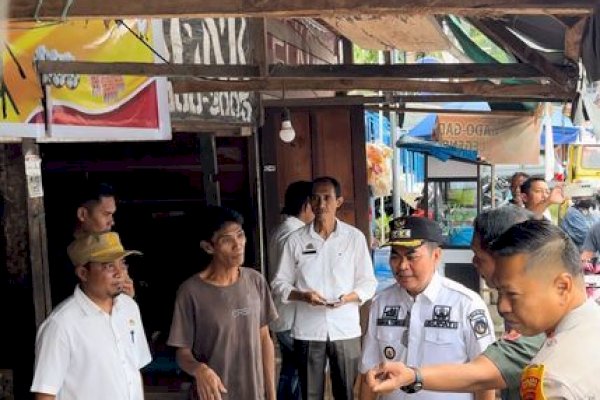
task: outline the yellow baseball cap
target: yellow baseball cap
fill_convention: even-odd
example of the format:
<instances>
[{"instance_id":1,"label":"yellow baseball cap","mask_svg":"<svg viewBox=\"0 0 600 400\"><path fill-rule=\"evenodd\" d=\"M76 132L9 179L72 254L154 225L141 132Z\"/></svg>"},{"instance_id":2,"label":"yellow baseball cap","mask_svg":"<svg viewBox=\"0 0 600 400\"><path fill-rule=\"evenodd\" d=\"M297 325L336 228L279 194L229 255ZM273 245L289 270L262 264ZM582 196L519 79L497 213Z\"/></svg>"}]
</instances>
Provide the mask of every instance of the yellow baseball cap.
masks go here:
<instances>
[{"instance_id":1,"label":"yellow baseball cap","mask_svg":"<svg viewBox=\"0 0 600 400\"><path fill-rule=\"evenodd\" d=\"M93 234L76 238L67 248L67 252L74 266L84 265L90 262L98 262L102 263L111 262L127 256L133 254L141 255L141 252L134 250L125 250L122 245L119 236L116 232L108 232L99 234Z\"/></svg>"}]
</instances>

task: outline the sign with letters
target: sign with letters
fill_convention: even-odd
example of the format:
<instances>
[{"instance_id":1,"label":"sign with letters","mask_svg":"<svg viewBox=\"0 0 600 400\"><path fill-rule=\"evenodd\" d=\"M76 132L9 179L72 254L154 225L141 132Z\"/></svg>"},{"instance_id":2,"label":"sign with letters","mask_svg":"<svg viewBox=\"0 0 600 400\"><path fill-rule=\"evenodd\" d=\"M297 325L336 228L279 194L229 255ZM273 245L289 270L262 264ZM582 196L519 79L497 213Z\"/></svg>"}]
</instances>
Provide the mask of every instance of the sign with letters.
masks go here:
<instances>
[{"instance_id":1,"label":"sign with letters","mask_svg":"<svg viewBox=\"0 0 600 400\"><path fill-rule=\"evenodd\" d=\"M174 64L191 64L214 65L230 64L235 65L252 64L249 37L248 23L246 18L206 18L200 19L172 18L162 20L167 59ZM174 93L171 84L168 84L168 95L172 120L188 120L192 119L215 122L252 123L255 119L257 98L253 93L240 91L214 92Z\"/></svg>"},{"instance_id":2,"label":"sign with letters","mask_svg":"<svg viewBox=\"0 0 600 400\"><path fill-rule=\"evenodd\" d=\"M434 139L441 143L461 148L478 151L479 155L489 162L495 164L538 164L540 151L540 120L533 115L524 116L488 115L440 114L438 119L434 134Z\"/></svg>"}]
</instances>

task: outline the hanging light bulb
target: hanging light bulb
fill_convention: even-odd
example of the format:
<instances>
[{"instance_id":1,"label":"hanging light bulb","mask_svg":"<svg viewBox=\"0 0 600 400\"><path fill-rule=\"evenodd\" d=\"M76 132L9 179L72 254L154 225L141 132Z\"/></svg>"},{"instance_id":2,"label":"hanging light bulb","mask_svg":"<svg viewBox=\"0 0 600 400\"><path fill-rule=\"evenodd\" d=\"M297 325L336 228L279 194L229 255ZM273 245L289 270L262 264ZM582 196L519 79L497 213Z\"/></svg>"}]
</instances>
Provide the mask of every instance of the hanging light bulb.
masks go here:
<instances>
[{"instance_id":1,"label":"hanging light bulb","mask_svg":"<svg viewBox=\"0 0 600 400\"><path fill-rule=\"evenodd\" d=\"M290 112L288 108L284 108L282 115L282 121L281 128L279 132L279 136L282 141L286 143L289 143L293 141L296 135L291 122L290 116Z\"/></svg>"}]
</instances>

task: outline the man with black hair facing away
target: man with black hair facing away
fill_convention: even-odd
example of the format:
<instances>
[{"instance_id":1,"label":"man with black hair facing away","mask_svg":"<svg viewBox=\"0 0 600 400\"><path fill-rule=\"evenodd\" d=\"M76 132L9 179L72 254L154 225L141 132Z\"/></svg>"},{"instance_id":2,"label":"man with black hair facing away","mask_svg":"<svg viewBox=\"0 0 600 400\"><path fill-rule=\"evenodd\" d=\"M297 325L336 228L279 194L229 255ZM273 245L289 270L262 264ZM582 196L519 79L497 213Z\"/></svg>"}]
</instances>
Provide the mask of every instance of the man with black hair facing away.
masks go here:
<instances>
[{"instance_id":1,"label":"man with black hair facing away","mask_svg":"<svg viewBox=\"0 0 600 400\"><path fill-rule=\"evenodd\" d=\"M287 187L284 198L283 220L271 233L269 241L269 274L270 282L275 276L283 248L290 234L313 220L314 216L310 202L312 187L312 183L307 181L297 181L292 183ZM301 396L298 374L298 369L293 351L293 339L291 335L291 329L295 316L295 304L285 304L280 301L276 301L279 318L271 324L272 331L276 333L281 355L281 365L277 391L277 400L300 400Z\"/></svg>"},{"instance_id":2,"label":"man with black hair facing away","mask_svg":"<svg viewBox=\"0 0 600 400\"><path fill-rule=\"evenodd\" d=\"M192 399L209 400L230 399L275 400L274 369L274 349L268 326L277 316L266 280L255 270L243 267L246 241L242 216L235 211L222 207L211 206L206 208L200 225L201 229L200 246L211 258L207 267L184 282L177 293L168 345L175 347L178 365L194 379L190 394Z\"/></svg>"},{"instance_id":3,"label":"man with black hair facing away","mask_svg":"<svg viewBox=\"0 0 600 400\"><path fill-rule=\"evenodd\" d=\"M436 272L441 256L440 244L444 241L441 229L435 221L419 217L395 218L390 224L390 266L397 282L377 295L371 305L368 329L365 337L360 371L366 373L381 363L402 362L410 366L408 376L415 374L414 381L382 397L386 400L409 400L414 398L424 400L457 400L480 399L493 400L495 396L494 390L480 390L467 388L461 393L437 393L423 389L419 368L430 363L463 363L475 359L495 338L486 305L478 294L456 282L441 276ZM366 384L361 386L361 400L374 400L377 394Z\"/></svg>"},{"instance_id":4,"label":"man with black hair facing away","mask_svg":"<svg viewBox=\"0 0 600 400\"><path fill-rule=\"evenodd\" d=\"M530 337L526 337L508 327L503 337L486 348L483 353L468 363L431 365L418 368L421 381L424 389L432 391L463 392L470 390L495 389L502 389L501 396L503 400L520 400L519 388L522 370L536 354L545 340L545 334ZM533 214L521 207L502 207L486 211L478 215L474 223L474 234L471 248L474 253L473 264L489 287L494 287L493 276L496 269L496 264L489 246L513 225L533 218ZM386 393L399 387L413 384L417 378L415 372L402 363L390 362L369 371L367 378L370 386L376 393Z\"/></svg>"},{"instance_id":5,"label":"man with black hair facing away","mask_svg":"<svg viewBox=\"0 0 600 400\"><path fill-rule=\"evenodd\" d=\"M498 309L508 323L523 334L529 336L546 333L547 337L542 347L524 371L521 381L521 398L526 399L558 399L581 400L597 399L600 394L600 380L597 375L600 368L600 347L597 342L600 329L600 307L592 300L586 298L585 286L578 249L569 237L558 228L545 221L526 221L511 228L495 241L492 247L497 264L494 280L499 293Z\"/></svg>"}]
</instances>

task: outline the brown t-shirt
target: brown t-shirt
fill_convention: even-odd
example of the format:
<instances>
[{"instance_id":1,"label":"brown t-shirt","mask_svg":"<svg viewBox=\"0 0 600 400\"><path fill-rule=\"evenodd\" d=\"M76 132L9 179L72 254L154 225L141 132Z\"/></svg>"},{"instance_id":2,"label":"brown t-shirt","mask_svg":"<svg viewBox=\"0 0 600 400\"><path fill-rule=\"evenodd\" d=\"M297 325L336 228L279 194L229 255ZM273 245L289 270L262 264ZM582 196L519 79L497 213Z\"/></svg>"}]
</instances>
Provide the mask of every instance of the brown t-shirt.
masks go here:
<instances>
[{"instance_id":1,"label":"brown t-shirt","mask_svg":"<svg viewBox=\"0 0 600 400\"><path fill-rule=\"evenodd\" d=\"M268 286L262 275L249 268L242 268L238 282L226 287L218 287L204 281L196 274L184 282L179 288L176 299L168 345L179 348L190 348L195 358L199 361L205 363L217 373L228 392L222 399L237 400L248 399L257 400L264 399L263 371L260 338L260 328L269 324L277 315ZM196 398L194 385L191 390L192 398Z\"/></svg>"}]
</instances>

